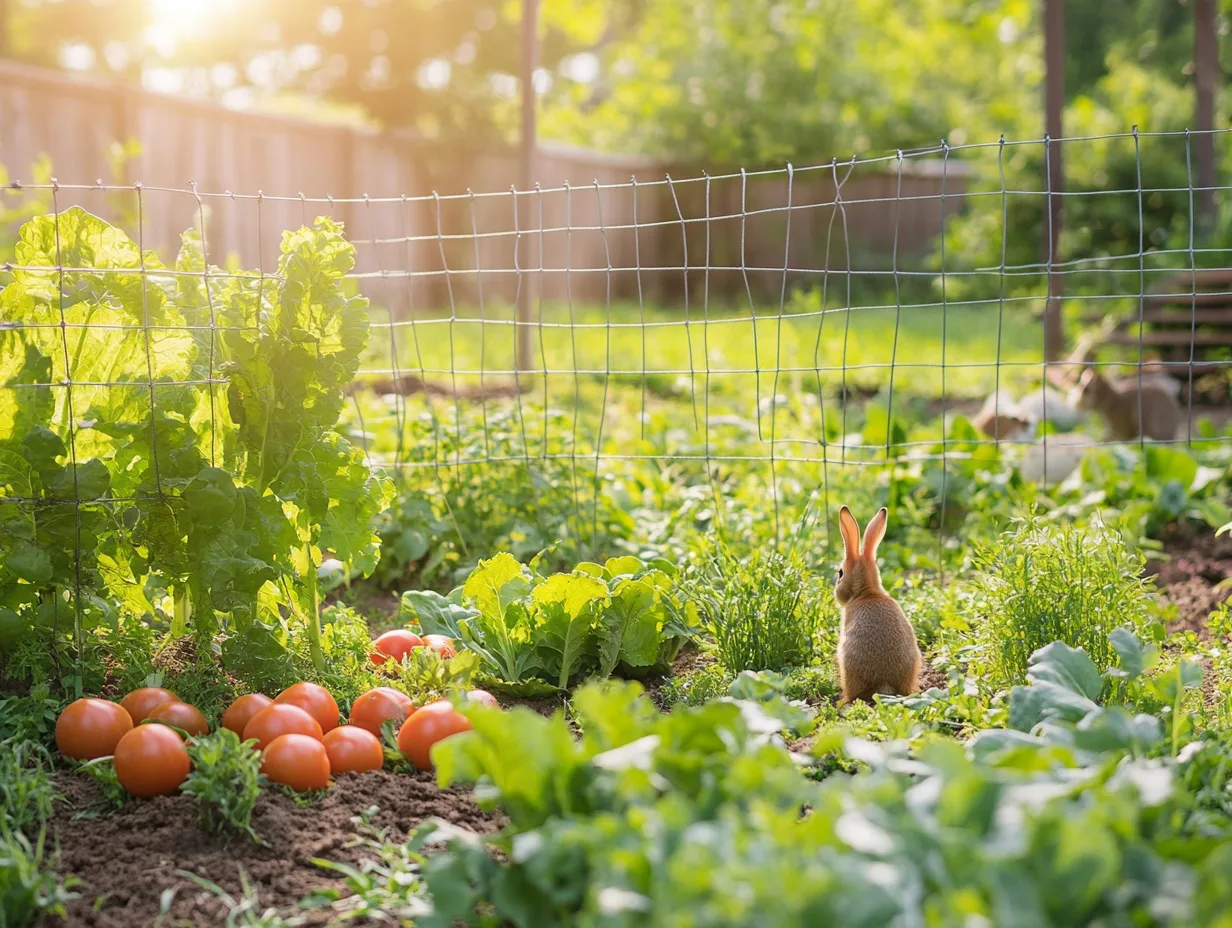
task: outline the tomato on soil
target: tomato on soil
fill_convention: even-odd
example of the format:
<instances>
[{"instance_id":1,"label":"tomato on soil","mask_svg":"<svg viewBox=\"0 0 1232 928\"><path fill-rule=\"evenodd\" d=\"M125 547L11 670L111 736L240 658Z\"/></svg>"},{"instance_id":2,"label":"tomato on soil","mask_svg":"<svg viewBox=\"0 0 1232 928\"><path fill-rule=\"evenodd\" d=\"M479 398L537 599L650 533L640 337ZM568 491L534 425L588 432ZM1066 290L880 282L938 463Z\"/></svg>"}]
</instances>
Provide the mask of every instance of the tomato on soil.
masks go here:
<instances>
[{"instance_id":1,"label":"tomato on soil","mask_svg":"<svg viewBox=\"0 0 1232 928\"><path fill-rule=\"evenodd\" d=\"M300 734L320 741L323 736L320 724L310 715L298 706L275 703L259 711L247 724L242 736L245 741L252 739L257 740L256 749L263 750L275 739L286 734Z\"/></svg>"},{"instance_id":2,"label":"tomato on soil","mask_svg":"<svg viewBox=\"0 0 1232 928\"><path fill-rule=\"evenodd\" d=\"M181 786L189 774L191 762L181 737L172 729L163 724L148 723L137 726L121 738L114 751L114 767L119 782L131 794L141 799L171 793Z\"/></svg>"},{"instance_id":3,"label":"tomato on soil","mask_svg":"<svg viewBox=\"0 0 1232 928\"><path fill-rule=\"evenodd\" d=\"M373 664L380 666L391 659L396 663L401 663L404 656L414 649L424 645L424 640L418 635L404 629L396 629L384 633L374 640L370 659Z\"/></svg>"},{"instance_id":4,"label":"tomato on soil","mask_svg":"<svg viewBox=\"0 0 1232 928\"><path fill-rule=\"evenodd\" d=\"M368 730L345 724L325 734L323 741L329 760L332 774L336 776L343 773L368 771L381 769L384 761L384 753L379 739Z\"/></svg>"},{"instance_id":5,"label":"tomato on soil","mask_svg":"<svg viewBox=\"0 0 1232 928\"><path fill-rule=\"evenodd\" d=\"M259 693L253 693L238 697L228 708L224 713L222 719L222 727L230 730L242 737L247 724L258 712L274 703L274 699Z\"/></svg>"},{"instance_id":6,"label":"tomato on soil","mask_svg":"<svg viewBox=\"0 0 1232 928\"><path fill-rule=\"evenodd\" d=\"M323 789L329 786L330 762L325 746L319 739L304 734L288 733L273 739L263 752L261 770L271 781L286 785L299 792Z\"/></svg>"},{"instance_id":7,"label":"tomato on soil","mask_svg":"<svg viewBox=\"0 0 1232 928\"><path fill-rule=\"evenodd\" d=\"M496 698L490 693L484 690L477 689L466 692L466 699L470 702L477 703L499 709L500 705Z\"/></svg>"},{"instance_id":8,"label":"tomato on soil","mask_svg":"<svg viewBox=\"0 0 1232 928\"><path fill-rule=\"evenodd\" d=\"M451 658L456 656L456 651L453 640L446 636L434 634L424 636L424 644L432 648L438 652L442 658Z\"/></svg>"},{"instance_id":9,"label":"tomato on soil","mask_svg":"<svg viewBox=\"0 0 1232 928\"><path fill-rule=\"evenodd\" d=\"M366 730L380 739L382 727L387 720L394 719L399 726L415 709L410 697L392 687L378 687L361 695L353 702L350 717L350 725Z\"/></svg>"},{"instance_id":10,"label":"tomato on soil","mask_svg":"<svg viewBox=\"0 0 1232 928\"><path fill-rule=\"evenodd\" d=\"M442 700L427 705L414 712L403 725L398 735L398 748L418 769L432 769L430 753L433 746L451 736L471 729L471 722L455 709L451 703Z\"/></svg>"},{"instance_id":11,"label":"tomato on soil","mask_svg":"<svg viewBox=\"0 0 1232 928\"><path fill-rule=\"evenodd\" d=\"M94 698L83 698L75 701L63 710L57 720L55 728L55 738L58 749L66 756L78 760L89 760L112 755L121 738L133 728L133 722L129 714L121 705L105 700Z\"/></svg>"},{"instance_id":12,"label":"tomato on soil","mask_svg":"<svg viewBox=\"0 0 1232 928\"><path fill-rule=\"evenodd\" d=\"M304 710L318 722L323 732L327 732L338 726L339 718L339 711L335 700L328 690L317 684L309 682L299 682L286 689L275 698L274 703L294 705Z\"/></svg>"},{"instance_id":13,"label":"tomato on soil","mask_svg":"<svg viewBox=\"0 0 1232 928\"><path fill-rule=\"evenodd\" d=\"M178 700L171 700L163 703L156 707L147 715L147 719L161 722L182 730L191 735L204 735L209 733L209 726L203 714L196 708Z\"/></svg>"},{"instance_id":14,"label":"tomato on soil","mask_svg":"<svg viewBox=\"0 0 1232 928\"><path fill-rule=\"evenodd\" d=\"M179 701L174 692L160 687L144 687L132 691L122 700L121 705L129 714L134 724L139 724L146 719L153 710L162 704L169 701Z\"/></svg>"}]
</instances>

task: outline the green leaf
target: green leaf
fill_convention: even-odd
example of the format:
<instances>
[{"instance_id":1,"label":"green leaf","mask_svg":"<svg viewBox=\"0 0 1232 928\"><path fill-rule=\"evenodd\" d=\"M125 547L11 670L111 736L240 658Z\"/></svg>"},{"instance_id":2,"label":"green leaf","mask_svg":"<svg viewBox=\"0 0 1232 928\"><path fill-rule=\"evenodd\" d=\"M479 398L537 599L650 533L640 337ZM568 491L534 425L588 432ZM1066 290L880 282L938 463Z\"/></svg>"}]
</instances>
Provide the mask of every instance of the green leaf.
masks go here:
<instances>
[{"instance_id":1,"label":"green leaf","mask_svg":"<svg viewBox=\"0 0 1232 928\"><path fill-rule=\"evenodd\" d=\"M610 606L602 613L599 646L600 674L610 675L620 661L635 667L652 665L657 661L663 610L658 603L656 587L643 578L636 580L620 580L612 592Z\"/></svg>"},{"instance_id":2,"label":"green leaf","mask_svg":"<svg viewBox=\"0 0 1232 928\"><path fill-rule=\"evenodd\" d=\"M55 458L67 456L68 450L61 438L44 426L40 425L30 430L22 441L23 447L28 454L30 464L37 470L42 471L50 469L58 464Z\"/></svg>"},{"instance_id":3,"label":"green leaf","mask_svg":"<svg viewBox=\"0 0 1232 928\"><path fill-rule=\"evenodd\" d=\"M1043 682L1053 683L1089 700L1098 699L1103 687L1103 680L1097 668L1084 651L1070 647L1059 640L1034 652L1029 661L1028 678L1032 683Z\"/></svg>"},{"instance_id":4,"label":"green leaf","mask_svg":"<svg viewBox=\"0 0 1232 928\"><path fill-rule=\"evenodd\" d=\"M1179 484L1182 491L1188 491L1198 473L1198 463L1193 457L1182 450L1161 445L1150 444L1146 449L1145 458L1145 468L1147 476L1153 480L1162 483L1173 481Z\"/></svg>"},{"instance_id":5,"label":"green leaf","mask_svg":"<svg viewBox=\"0 0 1232 928\"><path fill-rule=\"evenodd\" d=\"M1040 721L1051 720L1075 723L1099 707L1096 703L1066 686L1046 680L1038 680L1027 686L1013 687L1010 696L1009 725L1018 731L1030 732Z\"/></svg>"},{"instance_id":6,"label":"green leaf","mask_svg":"<svg viewBox=\"0 0 1232 928\"><path fill-rule=\"evenodd\" d=\"M458 639L463 638L462 625L479 614L477 610L454 603L434 591L409 591L402 594L399 607L398 621L403 624L417 623L425 634L439 634Z\"/></svg>"},{"instance_id":7,"label":"green leaf","mask_svg":"<svg viewBox=\"0 0 1232 928\"><path fill-rule=\"evenodd\" d=\"M1130 628L1124 627L1113 631L1109 637L1109 641L1119 656L1119 667L1108 669L1108 675L1122 679L1133 680L1139 677L1143 672L1153 668L1155 648L1150 649L1151 655Z\"/></svg>"},{"instance_id":8,"label":"green leaf","mask_svg":"<svg viewBox=\"0 0 1232 928\"><path fill-rule=\"evenodd\" d=\"M540 620L534 632L542 668L547 674L557 674L559 688L566 689L585 651L593 646L592 628L597 605L608 598L608 589L602 581L582 573L553 575L533 590L532 598L540 606Z\"/></svg>"},{"instance_id":9,"label":"green leaf","mask_svg":"<svg viewBox=\"0 0 1232 928\"><path fill-rule=\"evenodd\" d=\"M235 510L237 492L233 479L229 473L221 469L210 467L199 472L185 489L182 494L190 516L194 522L206 526L216 525L228 519Z\"/></svg>"},{"instance_id":10,"label":"green leaf","mask_svg":"<svg viewBox=\"0 0 1232 928\"><path fill-rule=\"evenodd\" d=\"M508 604L526 595L530 588L523 565L508 553L502 552L490 559L480 561L478 566L468 577L463 587L463 595L475 602L480 612L503 619Z\"/></svg>"},{"instance_id":11,"label":"green leaf","mask_svg":"<svg viewBox=\"0 0 1232 928\"><path fill-rule=\"evenodd\" d=\"M50 581L53 575L53 569L50 556L47 551L33 545L27 544L18 548L9 555L4 564L15 576L37 587L42 587Z\"/></svg>"}]
</instances>

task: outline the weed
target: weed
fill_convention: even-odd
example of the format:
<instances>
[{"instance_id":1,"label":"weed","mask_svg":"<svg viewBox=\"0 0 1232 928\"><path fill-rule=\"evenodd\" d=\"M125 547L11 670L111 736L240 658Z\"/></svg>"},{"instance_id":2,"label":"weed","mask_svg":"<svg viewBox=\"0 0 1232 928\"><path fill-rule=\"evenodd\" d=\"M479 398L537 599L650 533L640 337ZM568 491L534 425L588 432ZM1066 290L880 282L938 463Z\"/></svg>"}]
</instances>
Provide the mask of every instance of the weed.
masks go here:
<instances>
[{"instance_id":1,"label":"weed","mask_svg":"<svg viewBox=\"0 0 1232 928\"><path fill-rule=\"evenodd\" d=\"M239 874L241 893L239 898L234 897L217 883L187 871L177 870L176 875L191 882L216 897L227 910L227 914L221 924L227 928L291 928L304 922L301 917L283 917L272 907L261 909L257 890L244 870L240 867ZM175 890L170 890L162 896L161 914L164 918L169 912L175 896Z\"/></svg>"},{"instance_id":2,"label":"weed","mask_svg":"<svg viewBox=\"0 0 1232 928\"><path fill-rule=\"evenodd\" d=\"M63 706L63 702L51 697L49 687L45 684L39 684L31 689L28 696L12 696L0 699L0 742L8 740L48 744L52 741L56 719Z\"/></svg>"},{"instance_id":3,"label":"weed","mask_svg":"<svg viewBox=\"0 0 1232 928\"><path fill-rule=\"evenodd\" d=\"M0 819L0 928L18 928L31 924L41 915L64 916L66 903L76 897L70 890L79 882L71 877L61 880L56 873L47 867L45 848L45 831L41 829L33 844L21 831L9 828Z\"/></svg>"},{"instance_id":4,"label":"weed","mask_svg":"<svg viewBox=\"0 0 1232 928\"><path fill-rule=\"evenodd\" d=\"M330 888L316 892L302 903L307 908L331 908L339 921L370 919L403 923L429 915L433 910L425 898L423 882L418 877L423 858L408 845L391 842L386 833L367 824L368 815L353 819L361 834L347 845L364 851L362 862L356 866L315 858L311 862L321 868L344 877L345 891Z\"/></svg>"},{"instance_id":5,"label":"weed","mask_svg":"<svg viewBox=\"0 0 1232 928\"><path fill-rule=\"evenodd\" d=\"M756 551L746 563L721 544L713 554L693 592L708 627L716 642L720 659L730 673L735 674L745 670L777 670L808 664L813 655L819 616L813 579L806 569L801 555L794 549L786 553Z\"/></svg>"},{"instance_id":6,"label":"weed","mask_svg":"<svg viewBox=\"0 0 1232 928\"><path fill-rule=\"evenodd\" d=\"M1131 552L1120 537L1097 520L1084 527L1047 523L1030 513L998 545L977 549L976 562L982 572L976 583L976 602L984 618L978 629L992 682L1000 686L1024 682L1030 654L1056 640L1084 650L1102 671L1114 663L1115 654L1107 638L1113 629L1127 624L1137 631L1148 622L1150 601L1148 585L1140 576L1144 562L1141 555Z\"/></svg>"},{"instance_id":7,"label":"weed","mask_svg":"<svg viewBox=\"0 0 1232 928\"><path fill-rule=\"evenodd\" d=\"M266 780L260 772L260 753L252 749L253 741L242 742L235 733L227 729L220 729L211 734L191 740L187 747L193 767L183 787L183 791L197 800L203 826L212 833L232 832L245 834L259 844L260 840L251 825L251 815Z\"/></svg>"},{"instance_id":8,"label":"weed","mask_svg":"<svg viewBox=\"0 0 1232 928\"><path fill-rule=\"evenodd\" d=\"M686 673L667 678L659 693L664 704L670 708L677 705L700 706L712 700L726 695L734 676L723 663L713 662Z\"/></svg>"},{"instance_id":9,"label":"weed","mask_svg":"<svg viewBox=\"0 0 1232 928\"><path fill-rule=\"evenodd\" d=\"M103 803L117 809L123 807L129 799L129 794L120 783L114 768L112 757L108 756L83 762L76 765L77 772L87 775L100 784L103 792Z\"/></svg>"},{"instance_id":10,"label":"weed","mask_svg":"<svg viewBox=\"0 0 1232 928\"><path fill-rule=\"evenodd\" d=\"M18 831L28 832L32 826L43 822L52 814L55 792L48 772L52 759L39 743L15 742L0 742L0 827L9 827Z\"/></svg>"}]
</instances>

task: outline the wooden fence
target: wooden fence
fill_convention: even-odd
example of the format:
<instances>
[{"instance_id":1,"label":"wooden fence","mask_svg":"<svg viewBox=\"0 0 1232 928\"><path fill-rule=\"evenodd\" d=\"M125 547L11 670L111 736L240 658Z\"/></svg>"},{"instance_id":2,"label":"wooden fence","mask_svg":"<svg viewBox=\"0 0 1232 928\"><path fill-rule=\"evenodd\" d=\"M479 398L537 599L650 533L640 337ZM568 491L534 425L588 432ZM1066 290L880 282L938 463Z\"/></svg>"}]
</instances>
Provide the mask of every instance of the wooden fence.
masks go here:
<instances>
[{"instance_id":1,"label":"wooden fence","mask_svg":"<svg viewBox=\"0 0 1232 928\"><path fill-rule=\"evenodd\" d=\"M789 288L856 263L886 267L896 236L901 264L925 254L966 190L963 164L908 160L901 175L891 166L832 167L704 178L699 169L546 144L537 153L536 190L514 194L518 156L494 141L489 154L441 169L441 157L420 141L364 129L247 112L0 61L0 159L14 179L29 180L29 165L42 154L52 159L61 209L74 203L118 221L126 208L141 221L129 230L148 248L172 251L181 232L205 215L209 253L218 264L233 256L246 266L273 269L280 232L324 213L343 220L358 248L360 284L376 303L424 309L514 300L521 267L545 299L585 302L637 299L672 304L701 298L704 288L715 303L776 300L786 274ZM112 178L105 151L112 142L139 141L141 154L127 165L125 178ZM127 190L89 189L98 182L127 184Z\"/></svg>"}]
</instances>

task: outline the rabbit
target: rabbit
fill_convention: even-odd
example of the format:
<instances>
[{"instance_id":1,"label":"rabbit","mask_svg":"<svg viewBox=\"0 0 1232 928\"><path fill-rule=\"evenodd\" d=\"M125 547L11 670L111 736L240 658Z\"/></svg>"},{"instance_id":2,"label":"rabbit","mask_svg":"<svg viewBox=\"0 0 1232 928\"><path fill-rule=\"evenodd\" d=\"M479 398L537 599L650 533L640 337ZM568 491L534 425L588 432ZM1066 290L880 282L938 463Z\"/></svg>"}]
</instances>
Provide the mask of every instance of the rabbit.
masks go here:
<instances>
[{"instance_id":1,"label":"rabbit","mask_svg":"<svg viewBox=\"0 0 1232 928\"><path fill-rule=\"evenodd\" d=\"M886 530L888 513L883 506L867 524L861 551L859 525L847 507L840 509L839 521L845 552L835 587L835 599L843 611L837 657L841 688L841 704L846 705L858 699L871 703L875 694L907 695L918 690L922 659L913 628L899 605L883 588L875 561L876 549Z\"/></svg>"},{"instance_id":2,"label":"rabbit","mask_svg":"<svg viewBox=\"0 0 1232 928\"><path fill-rule=\"evenodd\" d=\"M1130 441L1138 439L1142 435L1152 440L1169 441L1175 438L1180 419L1180 409L1172 392L1160 384L1156 378L1143 378L1140 388L1136 379L1112 384L1093 369L1089 368L1083 372L1078 384L1071 393L1072 402L1081 409L1098 413L1106 421L1109 437L1114 441ZM1139 427L1140 406L1142 417L1141 433Z\"/></svg>"},{"instance_id":3,"label":"rabbit","mask_svg":"<svg viewBox=\"0 0 1232 928\"><path fill-rule=\"evenodd\" d=\"M1014 400L1004 391L998 391L988 397L980 410L971 420L973 426L986 436L995 440L1005 440L1017 437L1027 430L1031 424L1030 420L1020 412Z\"/></svg>"}]
</instances>

